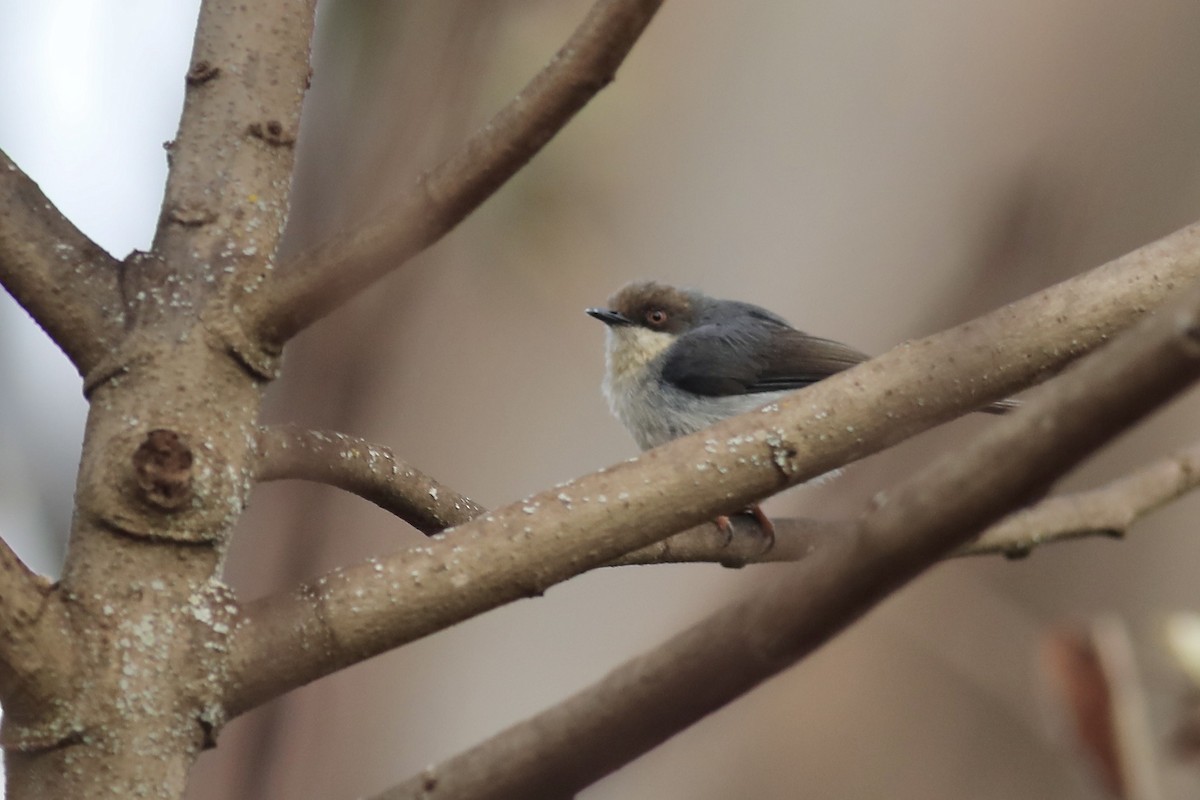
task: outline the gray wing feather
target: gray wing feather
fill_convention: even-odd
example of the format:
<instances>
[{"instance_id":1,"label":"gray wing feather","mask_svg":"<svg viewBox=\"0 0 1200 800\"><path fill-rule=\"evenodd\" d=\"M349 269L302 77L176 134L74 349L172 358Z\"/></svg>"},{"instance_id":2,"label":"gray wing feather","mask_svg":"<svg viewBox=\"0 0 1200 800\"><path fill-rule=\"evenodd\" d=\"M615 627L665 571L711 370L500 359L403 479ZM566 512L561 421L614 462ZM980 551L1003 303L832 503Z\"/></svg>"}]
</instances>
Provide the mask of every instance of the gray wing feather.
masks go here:
<instances>
[{"instance_id":1,"label":"gray wing feather","mask_svg":"<svg viewBox=\"0 0 1200 800\"><path fill-rule=\"evenodd\" d=\"M860 351L837 342L809 335L771 321L768 325L738 326L731 331L730 326L703 325L683 335L668 351L663 367L663 379L682 389L705 396L720 396L791 390L809 385L864 361L868 357Z\"/></svg>"}]
</instances>

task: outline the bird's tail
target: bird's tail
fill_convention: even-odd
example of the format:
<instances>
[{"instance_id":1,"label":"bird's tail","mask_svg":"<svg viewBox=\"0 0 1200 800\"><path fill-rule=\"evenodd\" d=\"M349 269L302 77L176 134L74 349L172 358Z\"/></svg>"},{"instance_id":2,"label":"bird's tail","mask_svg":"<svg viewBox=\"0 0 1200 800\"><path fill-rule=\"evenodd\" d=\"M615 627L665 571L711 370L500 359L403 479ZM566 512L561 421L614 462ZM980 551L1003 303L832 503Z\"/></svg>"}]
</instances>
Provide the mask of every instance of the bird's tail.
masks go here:
<instances>
[{"instance_id":1,"label":"bird's tail","mask_svg":"<svg viewBox=\"0 0 1200 800\"><path fill-rule=\"evenodd\" d=\"M1018 408L1022 405L1021 401L1010 398L996 401L977 410L985 413L996 414L1005 414Z\"/></svg>"}]
</instances>

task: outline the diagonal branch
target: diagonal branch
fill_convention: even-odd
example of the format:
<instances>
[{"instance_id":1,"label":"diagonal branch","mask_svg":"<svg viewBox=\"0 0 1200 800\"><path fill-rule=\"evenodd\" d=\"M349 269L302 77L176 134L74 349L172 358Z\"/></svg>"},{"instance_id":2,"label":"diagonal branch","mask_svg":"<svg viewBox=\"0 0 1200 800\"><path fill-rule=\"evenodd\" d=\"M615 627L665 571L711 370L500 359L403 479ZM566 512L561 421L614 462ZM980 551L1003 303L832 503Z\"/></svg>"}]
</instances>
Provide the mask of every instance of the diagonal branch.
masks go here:
<instances>
[{"instance_id":1,"label":"diagonal branch","mask_svg":"<svg viewBox=\"0 0 1200 800\"><path fill-rule=\"evenodd\" d=\"M1097 269L943 333L903 345L871 361L815 384L759 411L732 418L695 435L679 439L634 459L541 493L463 525L425 546L335 571L291 594L271 596L249 606L233 635L226 707L232 716L299 685L512 600L540 593L551 585L692 526L833 469L1025 386L1109 338L1181 283L1200 278L1200 226L1194 225Z\"/></svg>"},{"instance_id":2,"label":"diagonal branch","mask_svg":"<svg viewBox=\"0 0 1200 800\"><path fill-rule=\"evenodd\" d=\"M719 612L648 653L621 666L603 680L557 706L378 796L376 800L437 796L441 800L570 796L805 657L897 588L905 584L1006 511L1044 492L1057 478L1105 442L1200 378L1200 287L1188 292L1186 306L1152 319L1035 392L1024 409L996 423L964 449L942 457L921 472L871 500L851 533L831 540L784 581Z\"/></svg>"},{"instance_id":3,"label":"diagonal branch","mask_svg":"<svg viewBox=\"0 0 1200 800\"><path fill-rule=\"evenodd\" d=\"M531 159L587 103L612 80L617 69L649 23L663 0L599 0L553 60L503 109L467 141L462 150L422 176L404 196L357 229L337 235L286 265L268 286L245 307L245 325L265 339L279 345L433 243L457 225Z\"/></svg>"},{"instance_id":4,"label":"diagonal branch","mask_svg":"<svg viewBox=\"0 0 1200 800\"><path fill-rule=\"evenodd\" d=\"M112 349L123 328L123 309L118 283L118 263L62 215L40 189L7 155L0 150L0 282L64 352L83 376Z\"/></svg>"},{"instance_id":5,"label":"diagonal branch","mask_svg":"<svg viewBox=\"0 0 1200 800\"><path fill-rule=\"evenodd\" d=\"M488 509L397 458L389 448L341 433L312 430L287 425L266 427L259 432L258 481L300 479L334 486L362 497L430 535L483 515ZM1200 486L1200 444L1196 444L1097 488L1051 497L1002 519L952 556L1001 555L1012 558L1022 557L1041 545L1094 536L1122 537L1136 521ZM831 537L843 535L852 528L852 522L799 517L773 519L774 535L769 537L751 517L733 516L728 533L711 523L703 523L612 560L606 566L712 563L737 568L753 564L799 561L807 557Z\"/></svg>"},{"instance_id":6,"label":"diagonal branch","mask_svg":"<svg viewBox=\"0 0 1200 800\"><path fill-rule=\"evenodd\" d=\"M978 538L959 548L950 556L1001 555L1012 558L1023 557L1042 545L1095 536L1122 537L1141 518L1200 487L1200 443L1144 466L1103 486L1048 498L1008 516L987 528ZM808 557L832 538L846 534L853 523L842 520L822 520L806 518L786 518L773 520L775 535L773 543L765 538L759 526L747 517L734 517L732 535L726 536L713 525L698 526L613 560L609 566L643 565L669 563L717 563L738 567L750 564L798 561Z\"/></svg>"},{"instance_id":7,"label":"diagonal branch","mask_svg":"<svg viewBox=\"0 0 1200 800\"><path fill-rule=\"evenodd\" d=\"M262 428L258 435L259 458L257 480L297 479L319 482L334 486L364 498L406 521L424 533L432 534L480 515L486 510L471 500L398 459L391 450L345 434L305 429L288 425Z\"/></svg>"},{"instance_id":8,"label":"diagonal branch","mask_svg":"<svg viewBox=\"0 0 1200 800\"><path fill-rule=\"evenodd\" d=\"M291 425L262 427L257 436L258 458L256 480L260 482L293 479L327 484L354 494L399 517L429 536L486 514L487 509L470 498L441 483L397 457L389 448L338 432L313 430ZM701 524L610 562L610 566L697 562L715 562L736 568L754 562L798 560L817 545L819 538L831 534L840 523L801 519L779 520L774 541L766 537L760 526L748 519L733 517L731 535L727 535L712 523Z\"/></svg>"}]
</instances>

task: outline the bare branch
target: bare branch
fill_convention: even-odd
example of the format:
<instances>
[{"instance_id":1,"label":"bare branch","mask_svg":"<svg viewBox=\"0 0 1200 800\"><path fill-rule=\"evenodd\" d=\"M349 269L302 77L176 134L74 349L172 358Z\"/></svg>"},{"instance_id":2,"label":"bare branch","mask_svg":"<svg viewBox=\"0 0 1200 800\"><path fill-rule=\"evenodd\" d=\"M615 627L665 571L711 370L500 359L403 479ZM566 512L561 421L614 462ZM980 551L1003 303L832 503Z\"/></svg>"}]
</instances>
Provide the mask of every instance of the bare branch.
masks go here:
<instances>
[{"instance_id":1,"label":"bare branch","mask_svg":"<svg viewBox=\"0 0 1200 800\"><path fill-rule=\"evenodd\" d=\"M1150 464L1098 488L1049 498L1036 505L1013 514L988 529L976 540L961 548L956 555L1001 554L1011 556L1025 555L1037 546L1063 540L1099 535L1123 536L1132 525L1148 514L1200 486L1200 443Z\"/></svg>"},{"instance_id":2,"label":"bare branch","mask_svg":"<svg viewBox=\"0 0 1200 800\"><path fill-rule=\"evenodd\" d=\"M285 136L298 114L308 71L306 56L313 0L205 0L200 11L188 95L154 251L130 258L121 274L129 334L88 375L91 405L80 461L71 531L59 591L50 594L30 635L46 636L44 671L50 677L58 660L77 654L68 688L49 693L27 719L4 712L4 738L33 752L6 761L9 796L15 797L182 797L189 769L204 742L222 723L214 690L226 657L226 642L238 604L219 579L235 522L245 507L254 460L253 434L263 392L263 371L252 369L252 348L240 348L233 307L266 266L286 210L292 156ZM212 225L211 210L219 212L222 224Z\"/></svg>"},{"instance_id":3,"label":"bare branch","mask_svg":"<svg viewBox=\"0 0 1200 800\"><path fill-rule=\"evenodd\" d=\"M1186 307L1150 320L1035 392L1025 408L999 421L962 450L943 456L918 474L871 500L853 531L831 539L783 582L717 613L650 652L623 665L606 678L568 700L381 795L376 800L569 796L633 759L807 655L893 591L923 571L1010 508L1044 492L1056 478L1101 445L1200 377L1200 288L1188 293Z\"/></svg>"},{"instance_id":4,"label":"bare branch","mask_svg":"<svg viewBox=\"0 0 1200 800\"><path fill-rule=\"evenodd\" d=\"M48 709L68 695L74 675L75 647L70 638L63 607L50 582L27 567L4 540L0 538L0 699L3 703L6 720L0 742L5 749L21 750L46 746L60 740L63 734L50 720L44 719Z\"/></svg>"},{"instance_id":5,"label":"bare branch","mask_svg":"<svg viewBox=\"0 0 1200 800\"><path fill-rule=\"evenodd\" d=\"M979 537L950 554L954 557L982 555L1026 556L1037 546L1094 536L1122 537L1140 519L1200 486L1200 442L1099 487L1047 498L1008 516L986 529ZM615 559L610 566L674 563L716 563L737 567L757 563L796 561L808 557L832 537L846 534L853 524L847 521L800 518L772 519L775 530L774 545L766 538L759 526L748 517L733 517L733 534L726 536L713 525L701 525Z\"/></svg>"},{"instance_id":6,"label":"bare branch","mask_svg":"<svg viewBox=\"0 0 1200 800\"><path fill-rule=\"evenodd\" d=\"M258 436L259 458L257 480L297 479L325 483L355 494L394 514L426 534L435 533L484 513L483 507L397 458L391 450L345 434L304 429L293 426L273 426L262 429Z\"/></svg>"},{"instance_id":7,"label":"bare branch","mask_svg":"<svg viewBox=\"0 0 1200 800\"><path fill-rule=\"evenodd\" d=\"M306 252L284 268L246 310L246 326L279 345L442 237L489 197L536 154L588 102L613 79L614 74L655 13L663 0L599 0L553 60L498 114L467 141L462 150L419 178L412 190L357 229L345 232Z\"/></svg>"},{"instance_id":8,"label":"bare branch","mask_svg":"<svg viewBox=\"0 0 1200 800\"><path fill-rule=\"evenodd\" d=\"M485 514L486 508L395 457L391 450L344 434L280 426L263 429L259 439L260 459L258 480L301 479L329 484L363 497L430 535ZM1052 497L1005 517L951 556L997 555L1020 557L1045 544L1096 536L1121 537L1141 518L1200 486L1200 443L1096 488ZM807 518L773 518L774 536L768 536L751 517L738 515L731 518L732 530L727 533L711 523L703 523L612 560L605 567L683 563L713 563L735 568L753 564L798 561L811 555L831 537L843 535L854 526L850 521Z\"/></svg>"},{"instance_id":9,"label":"bare branch","mask_svg":"<svg viewBox=\"0 0 1200 800\"><path fill-rule=\"evenodd\" d=\"M293 479L323 483L351 492L394 514L429 536L486 514L486 508L397 458L389 448L341 433L285 425L264 427L258 434L257 482ZM768 537L758 524L749 518L734 516L729 534L710 522L699 525L611 561L608 566L644 565L672 563L711 562L733 567L762 562L799 560L818 546L820 539L844 528L845 523L804 519L777 520L775 539Z\"/></svg>"},{"instance_id":10,"label":"bare branch","mask_svg":"<svg viewBox=\"0 0 1200 800\"><path fill-rule=\"evenodd\" d=\"M118 263L70 222L4 152L0 151L0 282L63 351L83 376L111 350L123 328L123 309L120 297Z\"/></svg>"},{"instance_id":11,"label":"bare branch","mask_svg":"<svg viewBox=\"0 0 1200 800\"><path fill-rule=\"evenodd\" d=\"M126 268L127 289L137 326L145 326L193 312L201 314L208 332L256 373L272 378L276 352L246 334L238 318L241 306L262 290L273 267L273 257L286 219L301 107L310 76L308 56L316 0L260 0L251 4L234 0L206 0L201 6L189 69L184 107L177 136L168 149L171 166L152 250L148 257L133 259Z\"/></svg>"},{"instance_id":12,"label":"bare branch","mask_svg":"<svg viewBox=\"0 0 1200 800\"><path fill-rule=\"evenodd\" d=\"M432 535L485 514L488 509L397 458L389 448L344 434L285 425L262 428L258 436L259 459L256 478L260 482L294 479L324 483L358 495L406 521L425 534ZM611 561L608 566L709 562L737 568L751 563L799 560L818 546L820 539L844 529L846 523L805 519L784 519L775 521L775 538L767 537L759 525L749 518L734 516L728 535L711 522L699 525Z\"/></svg>"},{"instance_id":13,"label":"bare branch","mask_svg":"<svg viewBox=\"0 0 1200 800\"><path fill-rule=\"evenodd\" d=\"M423 547L334 572L292 594L268 597L250 606L233 636L227 706L231 716L308 681L506 602L540 593L555 583L692 526L823 473L1016 390L1107 339L1183 281L1200 277L1200 226L1191 226L1100 268L943 333L903 345L878 358L815 384L761 410L731 419L622 463L514 504L459 527Z\"/></svg>"}]
</instances>

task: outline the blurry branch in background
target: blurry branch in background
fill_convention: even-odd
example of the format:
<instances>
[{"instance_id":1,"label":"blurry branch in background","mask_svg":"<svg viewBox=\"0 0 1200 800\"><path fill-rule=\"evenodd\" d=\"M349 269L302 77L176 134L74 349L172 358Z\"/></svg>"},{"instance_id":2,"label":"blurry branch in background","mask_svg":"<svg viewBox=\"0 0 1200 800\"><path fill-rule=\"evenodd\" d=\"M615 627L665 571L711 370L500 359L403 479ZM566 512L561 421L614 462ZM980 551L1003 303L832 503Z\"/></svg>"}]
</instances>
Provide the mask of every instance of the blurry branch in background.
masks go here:
<instances>
[{"instance_id":1,"label":"blurry branch in background","mask_svg":"<svg viewBox=\"0 0 1200 800\"><path fill-rule=\"evenodd\" d=\"M852 529L823 546L778 585L766 587L620 667L603 680L557 706L378 796L376 800L425 797L432 786L440 800L572 795L803 658L880 601L1009 510L1043 493L1057 478L1111 438L1200 378L1200 284L1188 291L1185 301L1147 320L1033 393L1024 408L998 421L959 450L946 455L870 501Z\"/></svg>"},{"instance_id":2,"label":"blurry branch in background","mask_svg":"<svg viewBox=\"0 0 1200 800\"><path fill-rule=\"evenodd\" d=\"M1052 698L1067 723L1071 743L1086 764L1087 771L1106 791L1106 796L1123 800L1161 800L1164 796L1156 754L1156 737L1150 727L1146 693L1127 626L1117 617L1102 617L1093 621L1088 629L1068 628L1052 629L1043 637L1041 667L1052 691Z\"/></svg>"},{"instance_id":3,"label":"blurry branch in background","mask_svg":"<svg viewBox=\"0 0 1200 800\"><path fill-rule=\"evenodd\" d=\"M552 585L655 542L888 446L1039 380L1126 328L1180 285L1200 278L1200 226L1193 225L1107 264L945 332L899 346L885 354L789 396L770 409L738 416L622 463L540 493L466 523L424 545L332 572L289 593L269 596L247 606L231 643L230 686L225 702L231 717L307 682L510 601L541 593ZM1055 431L1038 429L1030 439L1046 439ZM1101 382L1093 389L1099 397L1113 388ZM1098 430L1115 431L1116 420L1102 423ZM808 561L825 561L826 547ZM1013 418L1028 420L1031 412L1020 412ZM1000 419L995 430L1009 429Z\"/></svg>"},{"instance_id":4,"label":"blurry branch in background","mask_svg":"<svg viewBox=\"0 0 1200 800\"><path fill-rule=\"evenodd\" d=\"M285 425L262 428L258 435L259 458L256 479L261 482L286 479L298 479L328 484L360 496L388 511L424 533L432 534L482 514L483 507L398 459L390 449L344 434Z\"/></svg>"},{"instance_id":5,"label":"blurry branch in background","mask_svg":"<svg viewBox=\"0 0 1200 800\"><path fill-rule=\"evenodd\" d=\"M593 97L607 85L660 6L663 0L599 0L556 56L514 99L464 144L463 149L417 179L415 187L357 228L337 235L279 268L270 284L245 308L245 327L279 346L375 281L395 269L450 231L520 169Z\"/></svg>"},{"instance_id":6,"label":"blurry branch in background","mask_svg":"<svg viewBox=\"0 0 1200 800\"><path fill-rule=\"evenodd\" d=\"M1142 467L1103 486L1047 499L1036 505L1015 513L988 529L977 539L959 550L957 555L1001 554L1020 557L1042 544L1089 536L1124 536L1132 525L1148 514L1181 497L1200 486L1200 442L1181 451Z\"/></svg>"},{"instance_id":7,"label":"blurry branch in background","mask_svg":"<svg viewBox=\"0 0 1200 800\"><path fill-rule=\"evenodd\" d=\"M119 287L119 263L65 218L36 185L7 155L0 150L0 283L66 354L83 376L108 352L123 329L123 309Z\"/></svg>"}]
</instances>

